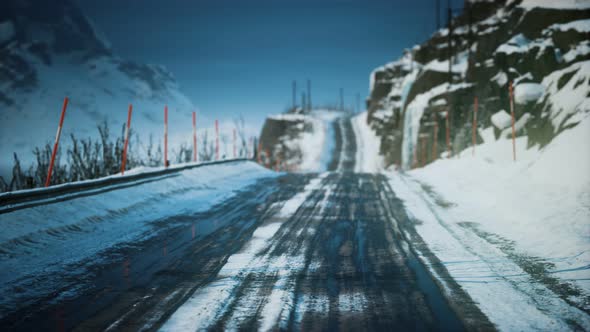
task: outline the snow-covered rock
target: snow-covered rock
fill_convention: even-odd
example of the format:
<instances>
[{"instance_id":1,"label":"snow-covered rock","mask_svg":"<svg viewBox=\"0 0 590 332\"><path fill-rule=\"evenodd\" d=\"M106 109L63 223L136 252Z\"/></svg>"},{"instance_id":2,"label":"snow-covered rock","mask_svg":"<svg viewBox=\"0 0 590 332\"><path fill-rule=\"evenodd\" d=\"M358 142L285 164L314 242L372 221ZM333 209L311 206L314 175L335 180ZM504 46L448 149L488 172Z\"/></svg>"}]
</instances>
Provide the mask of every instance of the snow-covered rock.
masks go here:
<instances>
[{"instance_id":1,"label":"snow-covered rock","mask_svg":"<svg viewBox=\"0 0 590 332\"><path fill-rule=\"evenodd\" d=\"M514 94L515 102L519 104L524 104L537 101L543 96L544 92L544 87L542 84L534 83L522 83L515 86L514 90Z\"/></svg>"},{"instance_id":2,"label":"snow-covered rock","mask_svg":"<svg viewBox=\"0 0 590 332\"><path fill-rule=\"evenodd\" d=\"M492 115L491 117L491 121L492 123L497 129L502 130L510 126L511 124L511 115L504 110L500 110Z\"/></svg>"}]
</instances>

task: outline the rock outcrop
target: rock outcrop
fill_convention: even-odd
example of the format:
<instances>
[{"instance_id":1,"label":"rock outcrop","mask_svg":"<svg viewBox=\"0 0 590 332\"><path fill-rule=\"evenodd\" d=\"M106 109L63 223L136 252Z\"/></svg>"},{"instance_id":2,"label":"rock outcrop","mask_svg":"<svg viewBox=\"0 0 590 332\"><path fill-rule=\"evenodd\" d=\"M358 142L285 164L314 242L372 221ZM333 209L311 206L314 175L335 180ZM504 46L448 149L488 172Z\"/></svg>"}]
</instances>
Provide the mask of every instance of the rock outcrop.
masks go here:
<instances>
[{"instance_id":1,"label":"rock outcrop","mask_svg":"<svg viewBox=\"0 0 590 332\"><path fill-rule=\"evenodd\" d=\"M448 27L435 32L429 40L406 51L400 59L375 69L371 75L371 91L367 100L368 122L381 138L381 153L388 165L399 164L406 168L433 161L443 153L456 153L472 144L471 128L475 97L478 97L478 129L492 127L491 117L502 110L510 111L508 86L512 81L517 95L515 109L518 135L528 135L528 146L537 145L544 146L564 130L573 126L590 113L590 13L588 4L569 1L564 1L562 8L537 6L532 0L519 1L468 1L462 13L452 19L450 32ZM496 138L502 134L501 130L495 130ZM447 122L449 143L447 148ZM477 142L483 139L477 134Z\"/></svg>"}]
</instances>

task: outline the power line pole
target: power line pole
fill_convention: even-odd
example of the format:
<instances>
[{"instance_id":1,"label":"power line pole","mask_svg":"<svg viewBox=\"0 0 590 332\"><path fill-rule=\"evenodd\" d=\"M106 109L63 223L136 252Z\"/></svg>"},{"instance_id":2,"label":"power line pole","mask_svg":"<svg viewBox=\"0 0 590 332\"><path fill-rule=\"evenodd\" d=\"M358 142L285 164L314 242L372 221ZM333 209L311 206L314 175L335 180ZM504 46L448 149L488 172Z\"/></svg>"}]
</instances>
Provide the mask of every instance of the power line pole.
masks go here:
<instances>
[{"instance_id":1,"label":"power line pole","mask_svg":"<svg viewBox=\"0 0 590 332\"><path fill-rule=\"evenodd\" d=\"M302 109L304 112L307 104L306 103L306 96L305 92L302 92L301 97L301 101Z\"/></svg>"},{"instance_id":2,"label":"power line pole","mask_svg":"<svg viewBox=\"0 0 590 332\"><path fill-rule=\"evenodd\" d=\"M440 28L440 0L435 0L436 4L435 8L436 14L435 16L436 20L436 29L439 30Z\"/></svg>"},{"instance_id":3,"label":"power line pole","mask_svg":"<svg viewBox=\"0 0 590 332\"><path fill-rule=\"evenodd\" d=\"M296 82L297 81L293 80L292 85L292 106L293 110L295 109L297 105L296 102L297 89L296 88Z\"/></svg>"},{"instance_id":4,"label":"power line pole","mask_svg":"<svg viewBox=\"0 0 590 332\"><path fill-rule=\"evenodd\" d=\"M311 81L309 78L307 81L307 107L308 111L311 111L312 106L311 91Z\"/></svg>"}]
</instances>

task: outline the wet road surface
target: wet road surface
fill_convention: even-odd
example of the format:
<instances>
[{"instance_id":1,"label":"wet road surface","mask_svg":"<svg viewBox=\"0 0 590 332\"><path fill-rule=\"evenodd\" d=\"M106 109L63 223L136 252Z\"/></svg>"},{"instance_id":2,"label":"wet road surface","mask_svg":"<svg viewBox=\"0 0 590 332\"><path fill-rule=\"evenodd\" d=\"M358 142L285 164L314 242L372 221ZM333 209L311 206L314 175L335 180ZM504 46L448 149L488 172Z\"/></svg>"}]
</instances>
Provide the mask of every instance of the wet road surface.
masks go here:
<instances>
[{"instance_id":1,"label":"wet road surface","mask_svg":"<svg viewBox=\"0 0 590 332\"><path fill-rule=\"evenodd\" d=\"M203 213L177 216L157 223L176 225L149 240L120 248L115 248L104 254L106 263L92 266L84 282L85 290L63 299L59 295L69 289L56 289L52 296L38 299L0 318L0 329L20 331L47 330L76 330L80 331L111 330L283 329L292 330L464 330L463 325L428 272L416 258L403 230L409 222L401 203L384 177L378 174L358 174L348 171L354 168L354 136L348 120L335 121L336 151L330 169L340 171L317 174L287 174L281 177L263 180Z\"/></svg>"}]
</instances>

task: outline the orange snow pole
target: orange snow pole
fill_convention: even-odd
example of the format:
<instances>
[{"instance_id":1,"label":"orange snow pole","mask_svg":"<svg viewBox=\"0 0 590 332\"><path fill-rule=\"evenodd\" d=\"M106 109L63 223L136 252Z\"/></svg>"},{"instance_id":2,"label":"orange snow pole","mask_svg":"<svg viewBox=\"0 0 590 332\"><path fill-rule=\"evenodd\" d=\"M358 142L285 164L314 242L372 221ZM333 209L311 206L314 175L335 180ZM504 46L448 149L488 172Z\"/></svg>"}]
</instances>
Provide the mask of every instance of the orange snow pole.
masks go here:
<instances>
[{"instance_id":1,"label":"orange snow pole","mask_svg":"<svg viewBox=\"0 0 590 332\"><path fill-rule=\"evenodd\" d=\"M48 173L45 184L45 187L49 187L55 160L55 159L58 148L59 142L60 137L63 125L65 115L69 99L65 96L60 118L56 136L54 145L49 166Z\"/></svg>"},{"instance_id":2,"label":"orange snow pole","mask_svg":"<svg viewBox=\"0 0 590 332\"><path fill-rule=\"evenodd\" d=\"M219 128L218 121L216 118L215 122L216 140L216 160L219 160Z\"/></svg>"},{"instance_id":3,"label":"orange snow pole","mask_svg":"<svg viewBox=\"0 0 590 332\"><path fill-rule=\"evenodd\" d=\"M237 153L236 138L236 130L234 127L233 132L233 158L235 159L237 157Z\"/></svg>"},{"instance_id":4,"label":"orange snow pole","mask_svg":"<svg viewBox=\"0 0 590 332\"><path fill-rule=\"evenodd\" d=\"M515 135L516 133L515 130L515 120L513 94L513 89L512 80L509 84L510 105L511 111L511 117L512 135L513 155L513 161L516 161Z\"/></svg>"},{"instance_id":5,"label":"orange snow pole","mask_svg":"<svg viewBox=\"0 0 590 332\"><path fill-rule=\"evenodd\" d=\"M164 165L166 169L168 166L168 157L167 153L168 141L168 109L166 104L164 111Z\"/></svg>"},{"instance_id":6,"label":"orange snow pole","mask_svg":"<svg viewBox=\"0 0 590 332\"><path fill-rule=\"evenodd\" d=\"M426 166L426 137L424 136L422 136L422 159L422 167Z\"/></svg>"},{"instance_id":7,"label":"orange snow pole","mask_svg":"<svg viewBox=\"0 0 590 332\"><path fill-rule=\"evenodd\" d=\"M449 119L450 108L449 108L446 113L446 120L445 118L446 124L446 140L447 150L449 154L448 158L449 157L451 156L450 134L450 130Z\"/></svg>"},{"instance_id":8,"label":"orange snow pole","mask_svg":"<svg viewBox=\"0 0 590 332\"><path fill-rule=\"evenodd\" d=\"M130 126L132 114L132 104L129 104L128 113L128 118L127 125L125 133L125 139L123 153L121 170L121 174L124 175L125 167L126 163L127 151L129 139Z\"/></svg>"},{"instance_id":9,"label":"orange snow pole","mask_svg":"<svg viewBox=\"0 0 590 332\"><path fill-rule=\"evenodd\" d=\"M197 146L197 138L196 119L196 113L194 110L192 113L192 117L193 135L193 162L197 162L197 155L198 157L197 151L198 147Z\"/></svg>"},{"instance_id":10,"label":"orange snow pole","mask_svg":"<svg viewBox=\"0 0 590 332\"><path fill-rule=\"evenodd\" d=\"M477 119L478 103L478 99L476 95L474 98L474 111L473 116L472 135L472 144L473 148L472 151L473 157L475 154L476 137L477 125Z\"/></svg>"},{"instance_id":11,"label":"orange snow pole","mask_svg":"<svg viewBox=\"0 0 590 332\"><path fill-rule=\"evenodd\" d=\"M435 119L434 127L434 131L433 138L434 136L433 143L433 160L436 160L438 157L437 145L438 129L438 123Z\"/></svg>"}]
</instances>

